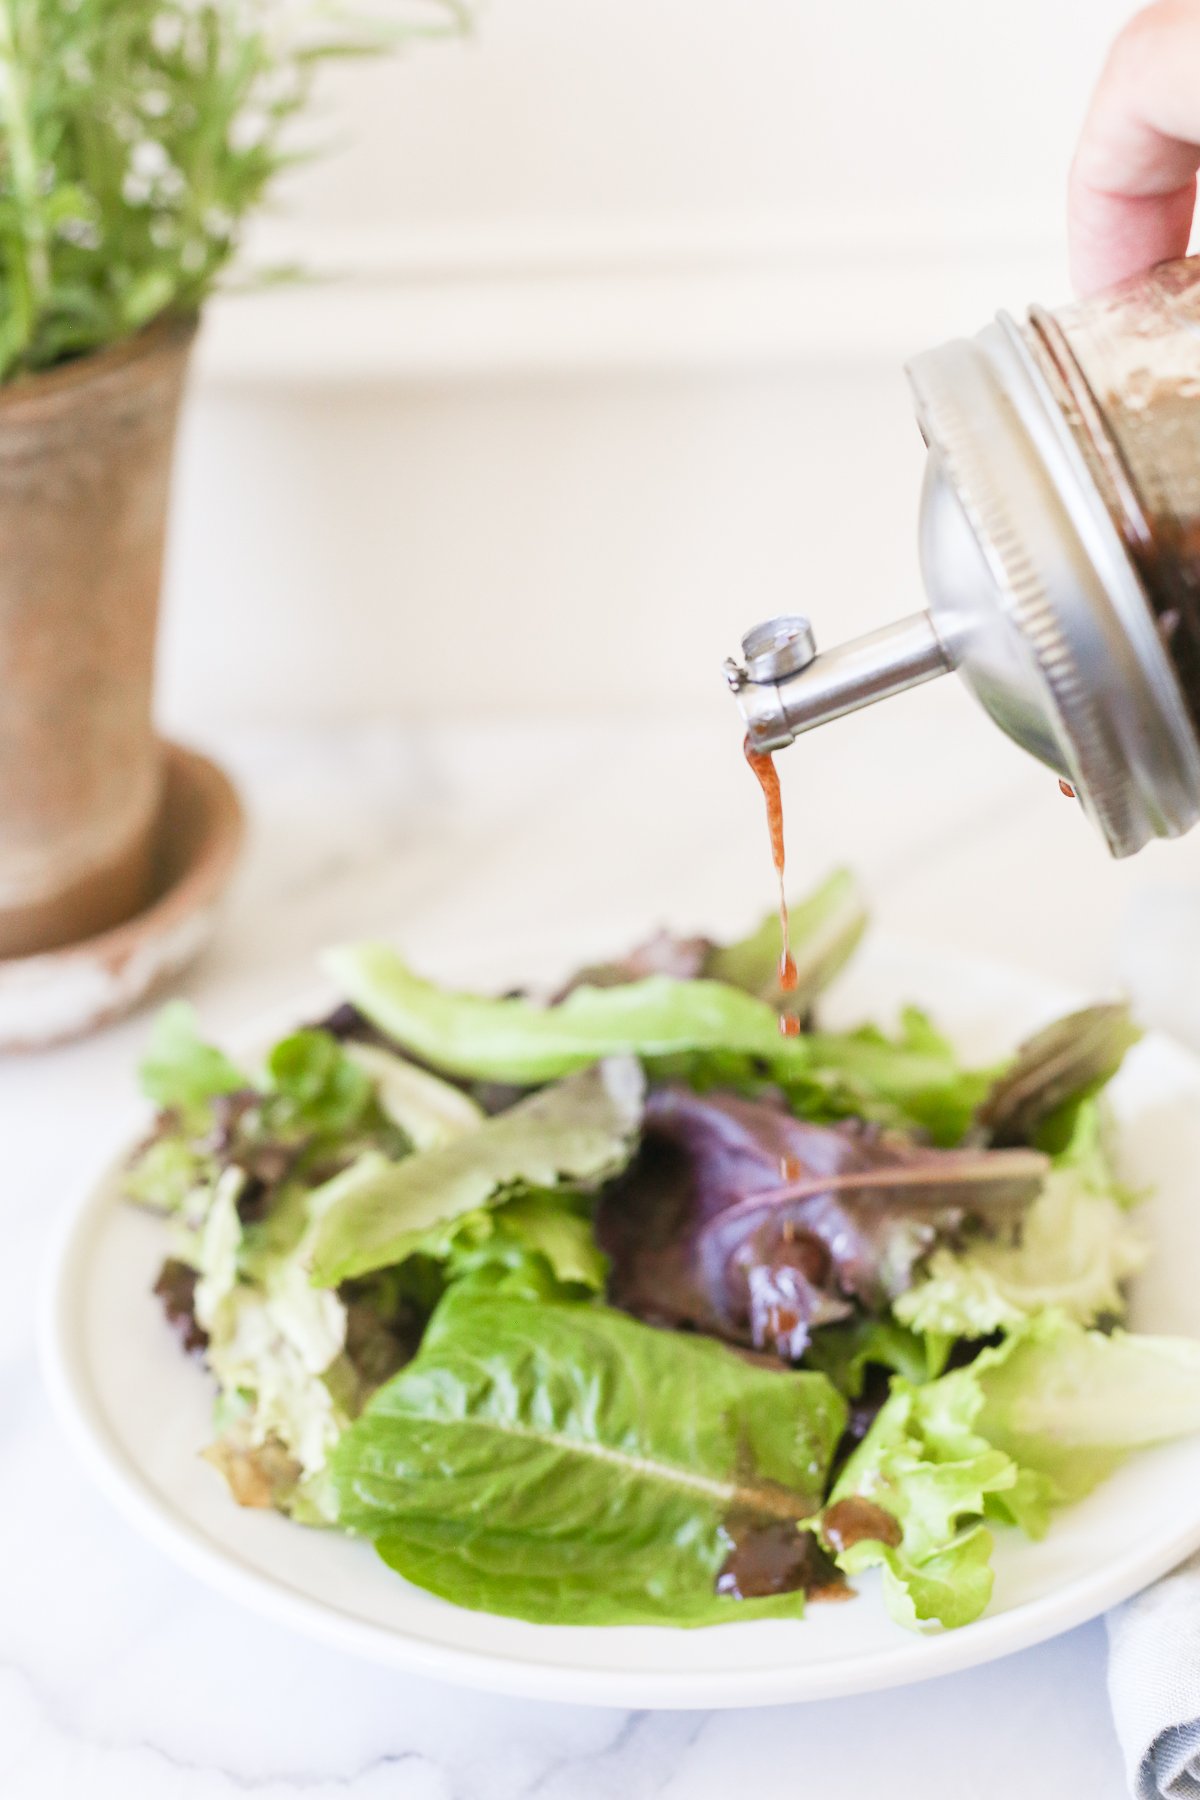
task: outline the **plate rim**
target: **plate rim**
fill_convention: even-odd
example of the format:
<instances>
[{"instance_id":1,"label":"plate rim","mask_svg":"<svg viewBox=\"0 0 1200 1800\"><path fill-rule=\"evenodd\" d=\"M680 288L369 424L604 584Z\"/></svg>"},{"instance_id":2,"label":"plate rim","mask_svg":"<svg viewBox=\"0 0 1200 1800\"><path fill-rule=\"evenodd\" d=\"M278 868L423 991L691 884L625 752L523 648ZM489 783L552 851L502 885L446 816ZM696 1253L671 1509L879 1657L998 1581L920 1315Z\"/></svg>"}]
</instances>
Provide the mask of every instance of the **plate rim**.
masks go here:
<instances>
[{"instance_id":1,"label":"plate rim","mask_svg":"<svg viewBox=\"0 0 1200 1800\"><path fill-rule=\"evenodd\" d=\"M1075 1629L1151 1584L1200 1547L1200 1498L1188 1524L1046 1593L958 1629L924 1635L903 1633L895 1647L814 1664L694 1671L572 1666L548 1645L544 1657L451 1645L350 1614L253 1565L180 1514L154 1486L109 1429L84 1356L79 1310L69 1303L85 1283L88 1251L113 1201L111 1175L137 1130L137 1109L125 1108L99 1147L95 1170L56 1223L37 1298L38 1362L54 1416L94 1484L121 1517L179 1568L228 1600L330 1648L400 1671L509 1697L640 1710L719 1710L831 1699L907 1685L980 1666ZM997 960L944 952L930 941L880 931L872 934L872 945L888 952L968 965L976 971L1034 986L1050 1005L1071 1004L1074 997L1053 982ZM1200 1056L1163 1032L1145 1034L1184 1059L1200 1079ZM757 1624L733 1621L711 1629L734 1632ZM261 1019L233 1035L252 1042ZM267 1017L272 1024L286 1008L273 1005ZM626 1627L674 1634L673 1627ZM803 1629L804 1620L775 1622ZM557 1634L562 1627L528 1627Z\"/></svg>"}]
</instances>

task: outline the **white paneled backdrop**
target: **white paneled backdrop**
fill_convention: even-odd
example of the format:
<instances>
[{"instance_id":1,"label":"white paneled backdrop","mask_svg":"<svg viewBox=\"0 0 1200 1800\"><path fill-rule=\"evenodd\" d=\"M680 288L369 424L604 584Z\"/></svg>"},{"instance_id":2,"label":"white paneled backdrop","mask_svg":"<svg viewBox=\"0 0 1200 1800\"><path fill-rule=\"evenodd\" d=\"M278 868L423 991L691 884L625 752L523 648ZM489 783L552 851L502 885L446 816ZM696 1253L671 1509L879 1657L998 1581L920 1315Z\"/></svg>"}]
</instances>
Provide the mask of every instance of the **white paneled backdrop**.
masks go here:
<instances>
[{"instance_id":1,"label":"white paneled backdrop","mask_svg":"<svg viewBox=\"0 0 1200 1800\"><path fill-rule=\"evenodd\" d=\"M345 66L325 86L316 130L336 151L292 180L255 252L305 261L321 281L214 304L202 344L180 456L163 663L165 720L187 731L227 721L416 717L465 705L488 713L721 706L716 665L741 628L763 611L806 605L829 640L914 605L918 592L912 524L922 456L901 373L906 353L982 323L997 306L1066 297L1062 199L1071 143L1106 44L1130 8L1121 0L486 0L469 41L424 47L388 64Z\"/></svg>"}]
</instances>

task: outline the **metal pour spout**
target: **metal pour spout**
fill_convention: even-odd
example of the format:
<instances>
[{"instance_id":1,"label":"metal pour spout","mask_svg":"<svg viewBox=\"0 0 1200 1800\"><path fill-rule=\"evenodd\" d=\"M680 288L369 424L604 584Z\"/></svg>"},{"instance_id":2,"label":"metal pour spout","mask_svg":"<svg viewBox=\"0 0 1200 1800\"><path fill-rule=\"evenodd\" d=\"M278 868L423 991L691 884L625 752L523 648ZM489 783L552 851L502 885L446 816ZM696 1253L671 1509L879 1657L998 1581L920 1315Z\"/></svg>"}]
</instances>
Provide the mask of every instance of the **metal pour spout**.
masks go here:
<instances>
[{"instance_id":1,"label":"metal pour spout","mask_svg":"<svg viewBox=\"0 0 1200 1800\"><path fill-rule=\"evenodd\" d=\"M781 616L746 634L740 658L724 665L754 750L770 753L819 724L953 669L995 725L1066 783L1115 856L1130 856L1153 838L1179 837L1200 821L1200 261L1200 256L1160 266L1110 291L1053 312L1034 306L1021 324L1002 312L972 338L956 339L916 356L907 369L927 454L917 545L929 610L820 655L807 619Z\"/></svg>"},{"instance_id":2,"label":"metal pour spout","mask_svg":"<svg viewBox=\"0 0 1200 1800\"><path fill-rule=\"evenodd\" d=\"M928 612L920 612L826 652L818 654L810 621L798 615L785 615L760 623L742 638L742 660L728 659L724 667L755 752L770 752L783 748L809 729L946 673L953 665Z\"/></svg>"}]
</instances>

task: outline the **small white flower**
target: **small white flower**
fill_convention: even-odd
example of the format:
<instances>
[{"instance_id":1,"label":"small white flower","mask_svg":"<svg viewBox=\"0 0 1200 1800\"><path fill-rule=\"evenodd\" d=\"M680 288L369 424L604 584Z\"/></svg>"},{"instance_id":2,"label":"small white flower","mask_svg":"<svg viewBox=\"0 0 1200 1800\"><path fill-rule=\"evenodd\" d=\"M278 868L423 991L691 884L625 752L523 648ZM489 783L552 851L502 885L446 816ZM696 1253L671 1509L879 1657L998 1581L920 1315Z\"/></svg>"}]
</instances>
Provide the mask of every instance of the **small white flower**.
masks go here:
<instances>
[{"instance_id":1,"label":"small white flower","mask_svg":"<svg viewBox=\"0 0 1200 1800\"><path fill-rule=\"evenodd\" d=\"M156 247L165 249L173 246L176 238L176 229L174 221L169 216L158 215L151 222L149 228L149 236Z\"/></svg>"},{"instance_id":2,"label":"small white flower","mask_svg":"<svg viewBox=\"0 0 1200 1800\"><path fill-rule=\"evenodd\" d=\"M282 61L274 64L263 73L255 83L253 91L255 102L265 110L289 106L295 103L300 96L301 84L299 72L295 66Z\"/></svg>"},{"instance_id":3,"label":"small white flower","mask_svg":"<svg viewBox=\"0 0 1200 1800\"><path fill-rule=\"evenodd\" d=\"M174 53L180 46L183 36L183 23L177 12L163 11L156 15L151 24L151 40L156 50L164 56Z\"/></svg>"},{"instance_id":4,"label":"small white flower","mask_svg":"<svg viewBox=\"0 0 1200 1800\"><path fill-rule=\"evenodd\" d=\"M159 88L146 90L140 97L139 104L141 111L147 116L153 118L162 118L171 110L171 99L167 90Z\"/></svg>"},{"instance_id":5,"label":"small white flower","mask_svg":"<svg viewBox=\"0 0 1200 1800\"><path fill-rule=\"evenodd\" d=\"M65 242L82 249L93 251L100 248L100 235L95 224L85 219L76 217L62 220L58 227L58 235Z\"/></svg>"},{"instance_id":6,"label":"small white flower","mask_svg":"<svg viewBox=\"0 0 1200 1800\"><path fill-rule=\"evenodd\" d=\"M247 107L232 122L228 136L229 145L235 151L246 152L257 147L266 137L269 127L269 117L261 108Z\"/></svg>"},{"instance_id":7,"label":"small white flower","mask_svg":"<svg viewBox=\"0 0 1200 1800\"><path fill-rule=\"evenodd\" d=\"M130 171L136 177L148 182L154 182L166 175L172 165L163 144L153 139L143 139L132 146L130 161Z\"/></svg>"},{"instance_id":8,"label":"small white flower","mask_svg":"<svg viewBox=\"0 0 1200 1800\"><path fill-rule=\"evenodd\" d=\"M191 240L183 247L180 257L181 266L187 273L195 273L202 267L206 259L206 249L202 242Z\"/></svg>"},{"instance_id":9,"label":"small white flower","mask_svg":"<svg viewBox=\"0 0 1200 1800\"><path fill-rule=\"evenodd\" d=\"M131 171L127 171L122 181L121 189L122 197L126 204L132 207L142 206L149 203L153 192L152 184Z\"/></svg>"}]
</instances>

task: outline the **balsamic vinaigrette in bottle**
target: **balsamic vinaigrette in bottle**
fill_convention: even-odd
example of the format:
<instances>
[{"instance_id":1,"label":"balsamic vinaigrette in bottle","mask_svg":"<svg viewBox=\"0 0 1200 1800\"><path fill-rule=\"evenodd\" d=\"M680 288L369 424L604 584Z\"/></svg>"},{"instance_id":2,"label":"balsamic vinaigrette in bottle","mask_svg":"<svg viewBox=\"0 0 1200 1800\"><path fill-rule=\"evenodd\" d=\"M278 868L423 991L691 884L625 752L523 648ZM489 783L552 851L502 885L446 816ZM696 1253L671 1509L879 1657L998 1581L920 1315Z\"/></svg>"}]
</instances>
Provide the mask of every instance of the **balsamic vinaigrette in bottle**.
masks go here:
<instances>
[{"instance_id":1,"label":"balsamic vinaigrette in bottle","mask_svg":"<svg viewBox=\"0 0 1200 1800\"><path fill-rule=\"evenodd\" d=\"M785 880L785 853L782 800L778 773L771 754L754 750L748 735L743 746L746 759L761 787L765 798L772 857L779 884L779 913L781 932L781 953L779 967L779 986L784 993L794 992L798 985L798 972L790 950L790 929ZM799 1035L800 1021L796 1015L782 1011L779 1020L781 1033L789 1037Z\"/></svg>"}]
</instances>

